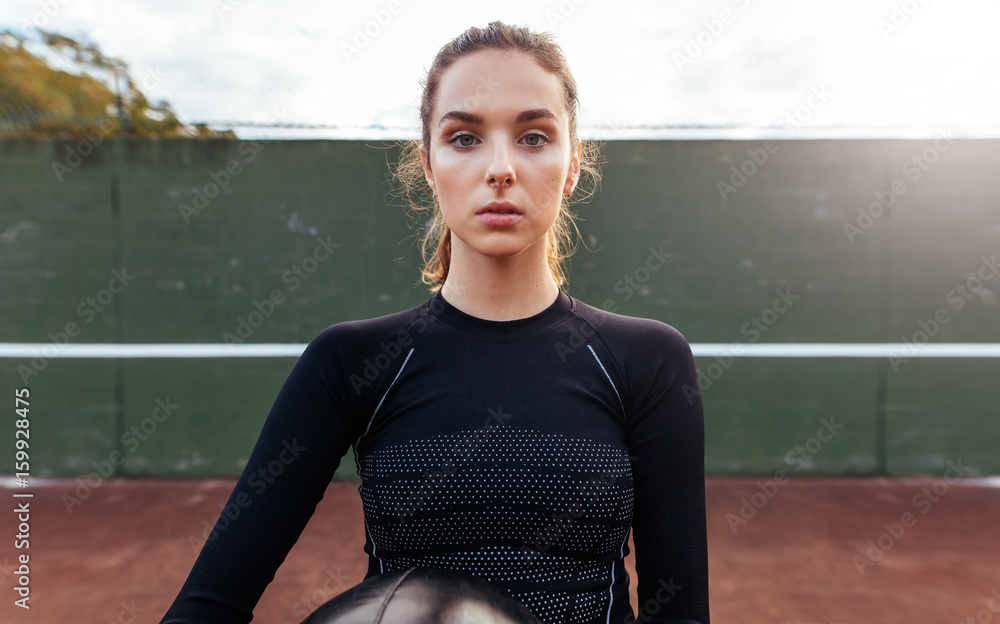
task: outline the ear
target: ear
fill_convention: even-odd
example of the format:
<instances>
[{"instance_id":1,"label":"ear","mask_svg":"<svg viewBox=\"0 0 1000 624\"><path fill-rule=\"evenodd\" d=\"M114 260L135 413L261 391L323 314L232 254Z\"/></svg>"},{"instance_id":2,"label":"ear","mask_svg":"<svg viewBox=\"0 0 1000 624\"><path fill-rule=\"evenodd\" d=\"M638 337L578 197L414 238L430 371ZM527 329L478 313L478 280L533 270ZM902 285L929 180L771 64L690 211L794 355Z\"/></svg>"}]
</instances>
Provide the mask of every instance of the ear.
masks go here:
<instances>
[{"instance_id":1,"label":"ear","mask_svg":"<svg viewBox=\"0 0 1000 624\"><path fill-rule=\"evenodd\" d=\"M430 164L429 156L422 146L419 149L419 151L423 168L427 182L433 193L436 197L436 188Z\"/></svg>"},{"instance_id":2,"label":"ear","mask_svg":"<svg viewBox=\"0 0 1000 624\"><path fill-rule=\"evenodd\" d=\"M582 147L582 141L579 141L576 146L571 157L571 161L564 188L564 194L568 195L572 193L579 179L581 169Z\"/></svg>"}]
</instances>

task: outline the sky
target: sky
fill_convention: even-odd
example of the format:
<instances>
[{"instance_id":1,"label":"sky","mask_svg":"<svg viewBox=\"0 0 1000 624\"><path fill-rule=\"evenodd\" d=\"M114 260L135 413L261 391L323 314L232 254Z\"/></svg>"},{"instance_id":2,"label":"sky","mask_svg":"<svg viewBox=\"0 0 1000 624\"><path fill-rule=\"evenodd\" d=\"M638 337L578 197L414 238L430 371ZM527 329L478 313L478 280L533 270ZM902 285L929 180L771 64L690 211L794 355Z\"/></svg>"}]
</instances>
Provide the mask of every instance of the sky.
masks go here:
<instances>
[{"instance_id":1,"label":"sky","mask_svg":"<svg viewBox=\"0 0 1000 624\"><path fill-rule=\"evenodd\" d=\"M580 89L582 138L779 138L933 137L945 132L958 137L1000 137L1000 47L996 39L1000 2L989 0L708 0L693 2L641 0L509 0L503 3L415 0L357 0L345 3L314 0L175 0L169 3L140 0L0 0L0 28L30 35L37 26L97 44L104 53L128 61L133 77L152 101L168 100L183 122L276 124L313 127L235 127L240 138L412 138L417 136L420 82L438 49L471 25L482 26L496 19L553 33L565 52Z\"/></svg>"}]
</instances>

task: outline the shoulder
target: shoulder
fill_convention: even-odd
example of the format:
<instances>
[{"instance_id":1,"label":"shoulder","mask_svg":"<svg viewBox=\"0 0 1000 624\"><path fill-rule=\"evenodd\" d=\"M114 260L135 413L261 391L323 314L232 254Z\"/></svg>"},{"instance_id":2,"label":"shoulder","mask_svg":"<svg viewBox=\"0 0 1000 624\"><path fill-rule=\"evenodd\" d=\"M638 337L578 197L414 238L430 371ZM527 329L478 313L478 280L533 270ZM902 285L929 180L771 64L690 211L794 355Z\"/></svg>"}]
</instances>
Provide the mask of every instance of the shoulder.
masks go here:
<instances>
[{"instance_id":1,"label":"shoulder","mask_svg":"<svg viewBox=\"0 0 1000 624\"><path fill-rule=\"evenodd\" d=\"M647 422L642 415L669 398L673 389L679 388L682 393L688 387L697 388L697 371L691 348L683 334L671 325L661 320L627 316L599 309L575 300L574 313L593 328L595 349L603 349L613 363L606 372L624 389L622 397L630 423Z\"/></svg>"},{"instance_id":2,"label":"shoulder","mask_svg":"<svg viewBox=\"0 0 1000 624\"><path fill-rule=\"evenodd\" d=\"M673 326L661 320L627 316L600 309L573 298L573 313L583 320L605 342L608 349L619 356L638 355L657 353L670 356L686 358L691 357L691 348L683 334Z\"/></svg>"},{"instance_id":3,"label":"shoulder","mask_svg":"<svg viewBox=\"0 0 1000 624\"><path fill-rule=\"evenodd\" d=\"M379 317L339 322L323 329L310 341L296 363L292 375L300 374L312 379L319 376L333 395L343 398L348 409L368 412L371 406L364 401L370 401L377 392L393 379L394 375L381 375L384 370L396 368L405 359L412 336L412 327L427 316L428 303L424 302L411 308Z\"/></svg>"},{"instance_id":4,"label":"shoulder","mask_svg":"<svg viewBox=\"0 0 1000 624\"><path fill-rule=\"evenodd\" d=\"M360 349L383 343L389 346L400 339L413 326L420 323L429 313L429 306L427 300L411 308L381 316L371 318L345 321L333 324L318 332L306 347L306 353L340 354L355 353Z\"/></svg>"}]
</instances>

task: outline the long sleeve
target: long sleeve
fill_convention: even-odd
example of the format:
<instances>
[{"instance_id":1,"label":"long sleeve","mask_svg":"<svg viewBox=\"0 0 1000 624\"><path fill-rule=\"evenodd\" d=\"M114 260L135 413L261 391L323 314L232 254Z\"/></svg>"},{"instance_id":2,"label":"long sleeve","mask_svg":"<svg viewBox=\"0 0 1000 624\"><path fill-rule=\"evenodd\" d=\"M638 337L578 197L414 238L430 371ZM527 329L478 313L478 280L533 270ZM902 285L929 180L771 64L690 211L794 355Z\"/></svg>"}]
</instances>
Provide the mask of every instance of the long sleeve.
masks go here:
<instances>
[{"instance_id":1,"label":"long sleeve","mask_svg":"<svg viewBox=\"0 0 1000 624\"><path fill-rule=\"evenodd\" d=\"M361 477L359 491L365 518L369 576L417 566L461 570L494 582L545 622L588 624L630 621L624 558L630 528L636 547L640 622L709 622L704 487L704 437L701 405L691 350L679 332L659 321L613 315L561 295L549 308L529 318L500 322L475 318L451 306L439 295L412 309L374 319L338 324L321 333L301 357L278 396L227 508L240 511L237 518L222 516L163 624L249 622L258 599L312 514L349 442L355 442Z\"/></svg>"},{"instance_id":2,"label":"long sleeve","mask_svg":"<svg viewBox=\"0 0 1000 624\"><path fill-rule=\"evenodd\" d=\"M708 579L704 468L704 432L703 411L695 366L689 345L680 333L667 325L646 322L638 336L644 346L633 350L625 364L633 406L628 425L629 452L632 456L636 506L633 528L639 603L638 622L709 624Z\"/></svg>"},{"instance_id":3,"label":"long sleeve","mask_svg":"<svg viewBox=\"0 0 1000 624\"><path fill-rule=\"evenodd\" d=\"M321 500L336 468L352 441L352 429L343 396L336 381L347 376L338 373L332 346L336 334L327 329L313 340L296 363L276 398L246 466L177 597L160 624L233 624L251 622L254 607Z\"/></svg>"}]
</instances>

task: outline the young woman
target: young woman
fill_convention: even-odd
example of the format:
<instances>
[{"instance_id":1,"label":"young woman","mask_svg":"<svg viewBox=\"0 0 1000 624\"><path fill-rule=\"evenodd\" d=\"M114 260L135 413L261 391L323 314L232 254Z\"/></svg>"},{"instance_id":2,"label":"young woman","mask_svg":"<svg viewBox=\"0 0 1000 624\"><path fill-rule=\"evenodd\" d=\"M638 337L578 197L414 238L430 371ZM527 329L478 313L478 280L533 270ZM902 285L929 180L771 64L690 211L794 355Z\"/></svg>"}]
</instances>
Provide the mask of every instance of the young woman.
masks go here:
<instances>
[{"instance_id":1,"label":"young woman","mask_svg":"<svg viewBox=\"0 0 1000 624\"><path fill-rule=\"evenodd\" d=\"M416 567L463 571L495 583L545 623L709 622L703 459L703 414L690 347L680 333L662 322L616 315L586 305L563 292L570 219L565 204L582 191L581 176L596 176L589 148L577 138L577 88L561 51L550 36L493 21L486 29L471 28L440 50L428 74L421 109L422 139L405 154L398 170L404 195L420 206L421 190L430 190L433 215L425 243L425 278L436 295L415 308L373 319L335 324L319 333L300 357L277 397L244 472L229 499L242 509L237 519L216 526L164 622L249 622L256 602L312 514L342 456L353 443L365 519L368 578ZM634 541L640 612L633 614L624 562L631 532ZM285 466L273 483L254 478L276 460Z\"/></svg>"}]
</instances>

